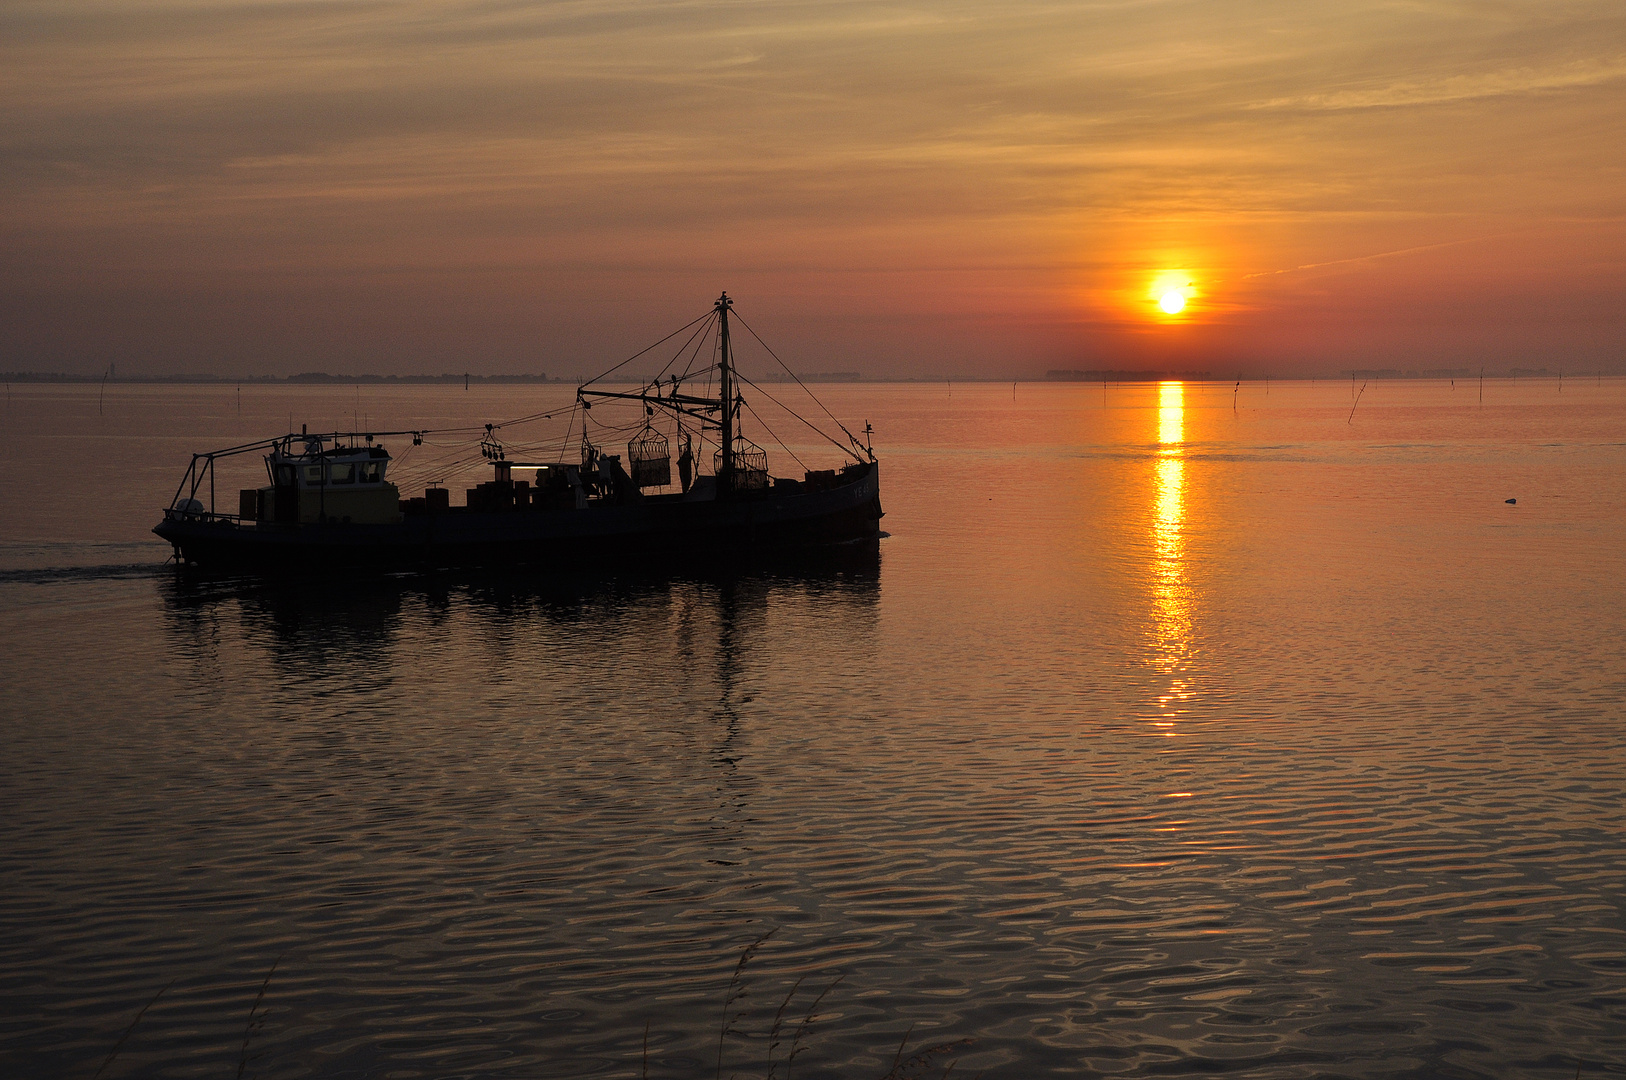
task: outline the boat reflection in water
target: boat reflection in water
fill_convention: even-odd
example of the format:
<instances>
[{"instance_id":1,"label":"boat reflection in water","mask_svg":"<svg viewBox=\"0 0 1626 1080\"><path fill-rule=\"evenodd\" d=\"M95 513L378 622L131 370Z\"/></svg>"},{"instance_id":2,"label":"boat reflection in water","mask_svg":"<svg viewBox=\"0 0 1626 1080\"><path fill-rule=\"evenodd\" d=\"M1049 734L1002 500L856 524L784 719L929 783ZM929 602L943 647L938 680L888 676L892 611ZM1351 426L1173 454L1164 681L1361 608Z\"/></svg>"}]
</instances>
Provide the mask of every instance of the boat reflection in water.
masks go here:
<instances>
[{"instance_id":1,"label":"boat reflection in water","mask_svg":"<svg viewBox=\"0 0 1626 1080\"><path fill-rule=\"evenodd\" d=\"M876 686L880 548L873 542L728 570L580 575L507 571L320 580L175 574L161 585L169 666L197 708L152 725L176 758L203 762L146 814L208 821L209 837L178 827L184 851L164 858L249 867L245 922L320 943L299 954L301 985L342 1018L298 1027L298 1045L278 1044L278 1061L338 1060L331 1072L379 1076L414 1052L349 1034L396 1005L418 972L460 990L438 1015L447 1045L495 1076L589 1075L602 1068L603 1050L579 1051L581 1025L641 1033L652 1018L663 1061L702 1061L717 1037L694 1018L701 988L709 1017L714 963L734 950L742 911L797 925L811 942L839 936L837 924L796 919L798 875L822 872L818 854L831 835L832 775L851 772L839 748L864 744ZM357 969L376 973L374 988L346 982ZM199 950L182 961L204 971L215 959ZM541 1009L581 1021L538 1025ZM296 1015L320 1015L323 1005L301 998ZM626 960L629 946L653 959ZM853 873L880 872L864 860Z\"/></svg>"},{"instance_id":2,"label":"boat reflection in water","mask_svg":"<svg viewBox=\"0 0 1626 1080\"><path fill-rule=\"evenodd\" d=\"M880 552L875 540L747 561L717 571L586 573L475 571L301 580L178 573L163 586L172 645L206 681L233 669L244 682L270 677L287 690L364 698L390 686L419 699L461 687L522 683L540 673L545 682L604 685L618 663L668 689L703 678L717 683L726 706L733 675L798 651L776 637L791 632L851 642L871 637L879 591ZM770 606L787 621L767 618Z\"/></svg>"},{"instance_id":3,"label":"boat reflection in water","mask_svg":"<svg viewBox=\"0 0 1626 1080\"><path fill-rule=\"evenodd\" d=\"M1186 485L1184 451L1184 383L1172 381L1159 384L1154 509L1150 526L1151 567L1149 575L1152 595L1151 664L1171 681L1161 699L1155 726L1172 729L1192 694L1189 668L1193 657L1192 590L1186 575Z\"/></svg>"}]
</instances>

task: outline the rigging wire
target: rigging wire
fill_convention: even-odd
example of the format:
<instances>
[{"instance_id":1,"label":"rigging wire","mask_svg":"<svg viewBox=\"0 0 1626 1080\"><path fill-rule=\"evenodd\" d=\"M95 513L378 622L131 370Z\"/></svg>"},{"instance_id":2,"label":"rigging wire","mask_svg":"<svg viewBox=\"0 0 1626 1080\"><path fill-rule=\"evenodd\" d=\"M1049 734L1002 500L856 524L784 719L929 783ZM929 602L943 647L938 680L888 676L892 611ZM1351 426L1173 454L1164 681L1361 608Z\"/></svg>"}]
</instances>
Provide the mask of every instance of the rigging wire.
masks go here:
<instances>
[{"instance_id":1,"label":"rigging wire","mask_svg":"<svg viewBox=\"0 0 1626 1080\"><path fill-rule=\"evenodd\" d=\"M583 417L584 433L585 431L585 420L586 410L579 407L579 402L577 408L572 410L570 422L567 426L566 432L558 453L558 461L563 462L569 446L571 434L575 426L576 415L579 411Z\"/></svg>"},{"instance_id":2,"label":"rigging wire","mask_svg":"<svg viewBox=\"0 0 1626 1080\"><path fill-rule=\"evenodd\" d=\"M660 381L683 354L694 343L696 355L701 343L705 342L707 333L716 317L715 309L706 319L705 325L699 327L691 337L684 343L656 376L653 384L658 387ZM692 366L692 360L679 380L687 377Z\"/></svg>"},{"instance_id":3,"label":"rigging wire","mask_svg":"<svg viewBox=\"0 0 1626 1080\"><path fill-rule=\"evenodd\" d=\"M744 403L742 398L742 402L747 410L757 422L779 446L788 455L803 469L804 473L809 471L806 465L788 446L783 440L779 438L760 416L748 403Z\"/></svg>"},{"instance_id":4,"label":"rigging wire","mask_svg":"<svg viewBox=\"0 0 1626 1080\"><path fill-rule=\"evenodd\" d=\"M644 355L699 323L714 317L715 308L644 349L590 380L582 384L578 389L589 386Z\"/></svg>"},{"instance_id":5,"label":"rigging wire","mask_svg":"<svg viewBox=\"0 0 1626 1080\"><path fill-rule=\"evenodd\" d=\"M698 340L693 340L694 347L684 371L679 377L680 381L685 380L693 376L701 347L705 344L714 340L707 334L706 336L698 336ZM709 388L709 372L715 365L709 362L705 369L708 373L708 380L707 385ZM712 324L708 323L704 330L710 330ZM712 350L714 356L716 347L714 342Z\"/></svg>"},{"instance_id":6,"label":"rigging wire","mask_svg":"<svg viewBox=\"0 0 1626 1080\"><path fill-rule=\"evenodd\" d=\"M848 437L854 446L859 446L858 440L828 409L785 362L779 357L744 319L736 314L737 319L775 360L824 412Z\"/></svg>"},{"instance_id":7,"label":"rigging wire","mask_svg":"<svg viewBox=\"0 0 1626 1080\"><path fill-rule=\"evenodd\" d=\"M414 435L414 443L448 451L444 454L409 457L410 451L397 460L396 476L417 483L439 472L439 484L484 466L484 459L467 453L468 444L431 442L425 437L485 433L553 419L567 410L556 409L528 414L492 424L382 433ZM715 308L579 386L578 393L689 330L689 334L651 383L658 397L660 383L681 360L684 371L672 377L674 385L695 377L702 349L711 341L710 357L705 367L705 393L710 394L721 341L710 334L719 317ZM582 440L591 443L593 435L605 442L648 426L647 415L630 424L607 423L591 415L580 397L568 407L568 423L558 451L558 460L564 461L580 414ZM854 435L736 311L736 319L847 437L852 447L863 449ZM736 369L735 377L856 461L862 458ZM773 431L756 410L745 406L762 429L806 471L806 465ZM702 451L713 444L702 422L696 432ZM527 455L542 447L515 443L512 448ZM686 432L680 415L676 421L679 438Z\"/></svg>"},{"instance_id":8,"label":"rigging wire","mask_svg":"<svg viewBox=\"0 0 1626 1080\"><path fill-rule=\"evenodd\" d=\"M847 455L861 461L849 448L844 446L827 433L789 408L757 384L736 371L735 377L750 386L757 392L772 401L787 413L800 421L811 430L818 434ZM843 426L842 431L847 431ZM851 433L847 432L851 439Z\"/></svg>"}]
</instances>

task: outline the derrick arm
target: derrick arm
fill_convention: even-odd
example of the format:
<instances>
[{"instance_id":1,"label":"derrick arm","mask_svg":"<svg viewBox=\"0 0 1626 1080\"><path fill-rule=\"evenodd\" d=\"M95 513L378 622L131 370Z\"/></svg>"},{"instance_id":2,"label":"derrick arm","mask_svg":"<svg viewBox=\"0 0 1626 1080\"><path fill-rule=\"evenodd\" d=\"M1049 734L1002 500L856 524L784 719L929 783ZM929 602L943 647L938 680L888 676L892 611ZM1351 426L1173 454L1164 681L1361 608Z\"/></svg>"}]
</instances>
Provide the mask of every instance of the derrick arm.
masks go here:
<instances>
[{"instance_id":1,"label":"derrick arm","mask_svg":"<svg viewBox=\"0 0 1626 1080\"><path fill-rule=\"evenodd\" d=\"M578 398L584 400L590 398L638 401L650 406L657 406L692 417L705 424L721 427L721 420L706 414L717 412L721 406L716 400L675 394L667 395L602 391L578 390Z\"/></svg>"}]
</instances>

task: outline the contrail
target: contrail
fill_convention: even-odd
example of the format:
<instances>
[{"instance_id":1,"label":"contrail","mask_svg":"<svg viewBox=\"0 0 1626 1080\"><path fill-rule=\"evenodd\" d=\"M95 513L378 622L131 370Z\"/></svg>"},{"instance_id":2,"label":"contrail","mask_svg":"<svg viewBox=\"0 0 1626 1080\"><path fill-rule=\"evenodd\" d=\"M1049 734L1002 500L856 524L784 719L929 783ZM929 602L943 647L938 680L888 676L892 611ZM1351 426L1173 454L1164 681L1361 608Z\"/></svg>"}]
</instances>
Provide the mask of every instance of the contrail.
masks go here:
<instances>
[{"instance_id":1,"label":"contrail","mask_svg":"<svg viewBox=\"0 0 1626 1080\"><path fill-rule=\"evenodd\" d=\"M1357 263L1475 243L1511 235L1523 229L1503 233L1435 244L1419 246L1350 258L1302 265L1293 268L1249 274L1243 276L1244 280L1289 273L1330 266Z\"/></svg>"}]
</instances>

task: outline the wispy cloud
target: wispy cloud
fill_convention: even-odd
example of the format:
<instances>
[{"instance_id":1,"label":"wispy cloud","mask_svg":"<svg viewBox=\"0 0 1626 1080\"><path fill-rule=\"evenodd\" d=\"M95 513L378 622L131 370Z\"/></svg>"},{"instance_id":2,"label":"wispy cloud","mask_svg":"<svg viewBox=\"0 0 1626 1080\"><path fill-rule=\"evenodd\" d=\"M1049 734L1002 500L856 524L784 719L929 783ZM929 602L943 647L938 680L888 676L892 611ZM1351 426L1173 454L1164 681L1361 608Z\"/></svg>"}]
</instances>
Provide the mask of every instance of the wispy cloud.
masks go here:
<instances>
[{"instance_id":1,"label":"wispy cloud","mask_svg":"<svg viewBox=\"0 0 1626 1080\"><path fill-rule=\"evenodd\" d=\"M165 293L146 308L187 320L189 280L253 293L255 268L385 272L402 264L484 269L517 293L545 278L568 309L573 262L635 267L650 280L683 282L700 257L753 266L760 286L813 311L839 279L887 278L861 297L881 318L889 303L915 313L891 343L904 352L978 348L959 333L920 339L922 309L1001 318L1015 295L1045 326L1129 324L1141 276L1161 265L1194 266L1208 276L1211 311L1242 311L1222 288L1249 283L1248 310L1283 318L1266 287L1301 269L1394 262L1398 252L1462 250L1464 280L1480 272L1462 235L1498 236L1535 221L1618 216L1626 183L1626 151L1612 135L1626 123L1626 7L1613 0L1534 5L1521 0L1100 0L944 0L930 5L868 0L184 0L17 0L0 8L0 294L38 297L45 281L136 281ZM1 301L0 324L36 326L27 341L48 335L30 300ZM392 329L358 309L385 354ZM198 355L227 355L230 341L198 342ZM947 288L943 267L965 268Z\"/></svg>"},{"instance_id":2,"label":"wispy cloud","mask_svg":"<svg viewBox=\"0 0 1626 1080\"><path fill-rule=\"evenodd\" d=\"M1333 110L1388 108L1438 104L1593 87L1626 78L1626 57L1583 59L1548 68L1519 67L1500 70L1435 76L1401 81L1383 85L1277 98L1249 107L1262 109L1288 109Z\"/></svg>"}]
</instances>

